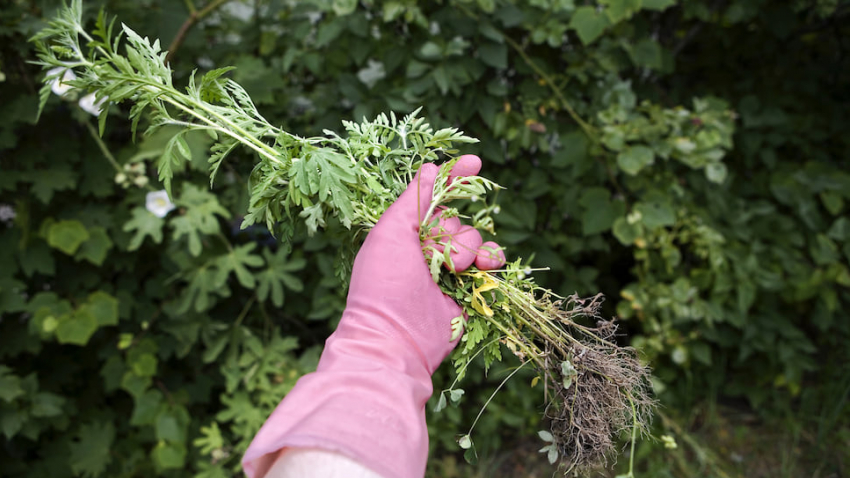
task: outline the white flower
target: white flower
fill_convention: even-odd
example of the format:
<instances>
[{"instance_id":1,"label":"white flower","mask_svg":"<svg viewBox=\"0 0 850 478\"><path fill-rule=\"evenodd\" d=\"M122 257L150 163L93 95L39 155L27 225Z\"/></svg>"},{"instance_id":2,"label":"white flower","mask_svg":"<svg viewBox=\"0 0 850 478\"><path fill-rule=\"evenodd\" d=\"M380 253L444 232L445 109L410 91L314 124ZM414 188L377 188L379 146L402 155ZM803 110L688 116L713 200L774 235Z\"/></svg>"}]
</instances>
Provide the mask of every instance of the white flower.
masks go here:
<instances>
[{"instance_id":1,"label":"white flower","mask_svg":"<svg viewBox=\"0 0 850 478\"><path fill-rule=\"evenodd\" d=\"M0 204L0 221L5 222L12 220L16 218L16 213L14 207L10 205L6 204Z\"/></svg>"},{"instance_id":2,"label":"white flower","mask_svg":"<svg viewBox=\"0 0 850 478\"><path fill-rule=\"evenodd\" d=\"M65 82L74 80L77 78L72 70L61 67L56 67L47 72L48 77L57 75L64 70L64 73L61 78L51 80L49 83L53 92L59 96L63 96L74 88Z\"/></svg>"},{"instance_id":3,"label":"white flower","mask_svg":"<svg viewBox=\"0 0 850 478\"><path fill-rule=\"evenodd\" d=\"M80 99L78 103L81 109L95 116L99 116L103 110L103 106L107 99L106 97L102 98L98 101L96 101L96 95L93 93L85 96Z\"/></svg>"},{"instance_id":4,"label":"white flower","mask_svg":"<svg viewBox=\"0 0 850 478\"><path fill-rule=\"evenodd\" d=\"M169 212L175 208L174 204L170 200L166 191L164 189L159 191L149 192L146 196L146 209L159 218L165 217Z\"/></svg>"}]
</instances>

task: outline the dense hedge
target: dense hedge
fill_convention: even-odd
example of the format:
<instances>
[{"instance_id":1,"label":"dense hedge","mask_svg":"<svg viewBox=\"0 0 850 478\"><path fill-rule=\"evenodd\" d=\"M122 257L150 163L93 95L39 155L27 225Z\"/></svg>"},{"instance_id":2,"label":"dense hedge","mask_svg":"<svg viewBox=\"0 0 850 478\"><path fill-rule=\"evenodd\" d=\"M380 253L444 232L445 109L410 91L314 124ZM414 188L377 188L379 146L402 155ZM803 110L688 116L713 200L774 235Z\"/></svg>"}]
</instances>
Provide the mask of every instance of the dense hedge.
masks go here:
<instances>
[{"instance_id":1,"label":"dense hedge","mask_svg":"<svg viewBox=\"0 0 850 478\"><path fill-rule=\"evenodd\" d=\"M850 333L850 224L844 202L850 199L848 118L850 69L847 1L685 0L567 0L415 2L411 0L212 1L190 17L188 1L116 0L102 3L135 31L170 42L176 82L185 82L192 69L237 65L232 77L244 85L266 118L294 133L313 134L386 111L406 113L420 106L434 125L456 125L482 142L467 149L485 159L484 174L509 188L501 194L500 243L552 270L538 275L540 283L564 293L607 293L609 314L622 317L623 339L639 347L656 372L655 391L666 408L684 407L707 395L746 398L751 406L768 412L836 377L845 381ZM0 473L4 476L232 476L251 436L299 376L314 367L322 344L344 307L345 291L334 274L337 244L330 235L310 238L299 231L292 251L279 247L266 229L238 229L247 206L246 179L255 159L246 151L230 158L211 191L207 185L207 138L191 137L192 167L175 177L175 211L160 219L145 209L146 193L159 189L154 165L174 131L164 130L149 138L131 138L126 105L114 105L102 142L96 136L96 121L70 97L53 96L39 122L34 123L40 74L28 39L60 3L55 0L13 0L0 10L0 314ZM515 380L496 399L476 429L481 449L496 449L508 438L536 430L541 399L526 381ZM433 447L455 451L454 434L469 424L501 375L494 369L489 378L473 378L461 405L429 418ZM447 369L435 377L437 389L449 382ZM89 1L89 19L101 2Z\"/></svg>"}]
</instances>

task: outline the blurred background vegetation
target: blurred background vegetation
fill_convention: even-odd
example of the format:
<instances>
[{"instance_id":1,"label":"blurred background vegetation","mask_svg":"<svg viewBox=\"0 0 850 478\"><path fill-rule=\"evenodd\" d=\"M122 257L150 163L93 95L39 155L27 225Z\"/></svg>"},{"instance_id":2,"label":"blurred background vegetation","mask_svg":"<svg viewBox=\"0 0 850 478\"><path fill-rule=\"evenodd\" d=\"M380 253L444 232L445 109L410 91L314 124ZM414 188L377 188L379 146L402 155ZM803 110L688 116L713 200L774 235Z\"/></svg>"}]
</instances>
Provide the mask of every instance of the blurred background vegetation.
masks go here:
<instances>
[{"instance_id":1,"label":"blurred background vegetation","mask_svg":"<svg viewBox=\"0 0 850 478\"><path fill-rule=\"evenodd\" d=\"M160 39L169 51L176 84L184 84L191 71L236 65L232 77L247 89L266 118L295 134L310 135L383 112L407 113L420 106L433 125L459 127L482 142L463 151L483 156L484 174L509 188L500 193L499 240L512 256L534 257L539 283L562 293L607 294L607 315L621 318L622 341L638 347L655 372L654 389L661 406L650 437L639 441L634 458L637 475L652 477L846 477L850 460L850 321L846 312L850 303L850 169L846 158L850 147L850 2L842 0L447 0L421 3L413 0L93 0L85 2L89 20L103 7L141 34ZM131 137L126 105L114 105L102 140L96 136L96 119L78 106L79 92L52 96L38 124L35 120L40 74L29 39L58 8L59 0L4 0L0 13L0 446L0 477L236 477L239 458L263 420L300 375L311 370L344 305L345 291L333 273L338 247L334 232L308 239L302 230L292 251L281 249L266 229L239 230L248 195L245 180L256 159L246 151L230 158L211 191L206 178L207 139L197 135L190 142L193 164L175 180L175 209L161 219L146 208L146 193L160 189L154 167L173 131L164 130L149 138ZM477 465L465 464L456 443L512 362L468 376L461 404L429 417L432 448L430 477L552 476L536 436L543 397L523 377L508 383L476 426ZM625 435L623 454L603 475L623 474L630 458ZM437 391L452 381L448 366L434 376Z\"/></svg>"}]
</instances>

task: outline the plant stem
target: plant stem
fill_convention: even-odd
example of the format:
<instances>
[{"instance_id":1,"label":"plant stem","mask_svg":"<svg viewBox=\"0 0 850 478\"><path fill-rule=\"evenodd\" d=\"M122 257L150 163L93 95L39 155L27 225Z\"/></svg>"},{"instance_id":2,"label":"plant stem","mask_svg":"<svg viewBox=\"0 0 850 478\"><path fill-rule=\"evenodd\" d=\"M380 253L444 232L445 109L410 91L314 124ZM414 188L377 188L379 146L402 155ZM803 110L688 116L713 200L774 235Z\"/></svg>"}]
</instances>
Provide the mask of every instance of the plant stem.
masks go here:
<instances>
[{"instance_id":1,"label":"plant stem","mask_svg":"<svg viewBox=\"0 0 850 478\"><path fill-rule=\"evenodd\" d=\"M200 11L196 9L192 0L184 0L188 9L190 14L180 27L175 37L169 46L166 58L166 64L171 61L174 55L184 41L187 34L196 23L208 15L229 0L214 0L204 7Z\"/></svg>"},{"instance_id":2,"label":"plant stem","mask_svg":"<svg viewBox=\"0 0 850 478\"><path fill-rule=\"evenodd\" d=\"M99 135L96 129L89 121L84 121L85 125L90 135L96 143L103 154L113 167L117 173L122 173L123 171L121 167ZM149 183L144 187L150 191L156 191Z\"/></svg>"},{"instance_id":3,"label":"plant stem","mask_svg":"<svg viewBox=\"0 0 850 478\"><path fill-rule=\"evenodd\" d=\"M471 435L473 430L484 411L489 404L495 396L504 385L508 381L518 372L526 365L531 361L527 360L519 366L509 375L503 380L490 396L483 406L480 410L468 432L467 435Z\"/></svg>"}]
</instances>

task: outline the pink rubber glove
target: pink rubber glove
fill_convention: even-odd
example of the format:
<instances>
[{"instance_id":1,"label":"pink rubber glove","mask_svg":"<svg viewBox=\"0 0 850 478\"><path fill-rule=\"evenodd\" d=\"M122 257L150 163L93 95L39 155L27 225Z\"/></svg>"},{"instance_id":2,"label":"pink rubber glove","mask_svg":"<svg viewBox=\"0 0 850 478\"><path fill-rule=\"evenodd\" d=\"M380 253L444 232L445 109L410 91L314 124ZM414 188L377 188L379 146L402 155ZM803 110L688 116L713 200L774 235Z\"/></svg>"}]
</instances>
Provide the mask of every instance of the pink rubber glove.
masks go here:
<instances>
[{"instance_id":1,"label":"pink rubber glove","mask_svg":"<svg viewBox=\"0 0 850 478\"><path fill-rule=\"evenodd\" d=\"M323 449L339 453L355 460L387 478L422 478L425 470L429 440L425 420L425 405L432 393L431 375L458 342L450 342L452 319L463 314L462 309L433 282L423 255L419 237L419 223L428 209L438 168L431 164L424 164L410 186L386 212L368 235L355 260L346 307L338 328L328 339L316 372L302 377L261 428L243 458L244 469L250 478L262 477L272 464L279 450L286 447ZM479 252L496 267L503 265L503 257L486 250L460 248L452 262L471 264ZM453 171L462 170L464 175L477 174L481 160L468 154L460 160ZM470 167L477 160L478 167Z\"/></svg>"}]
</instances>

